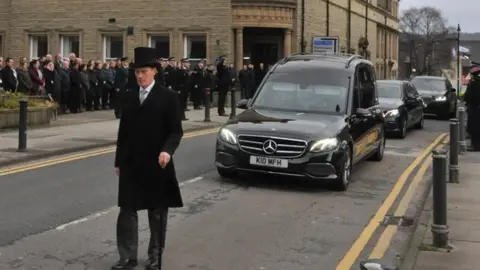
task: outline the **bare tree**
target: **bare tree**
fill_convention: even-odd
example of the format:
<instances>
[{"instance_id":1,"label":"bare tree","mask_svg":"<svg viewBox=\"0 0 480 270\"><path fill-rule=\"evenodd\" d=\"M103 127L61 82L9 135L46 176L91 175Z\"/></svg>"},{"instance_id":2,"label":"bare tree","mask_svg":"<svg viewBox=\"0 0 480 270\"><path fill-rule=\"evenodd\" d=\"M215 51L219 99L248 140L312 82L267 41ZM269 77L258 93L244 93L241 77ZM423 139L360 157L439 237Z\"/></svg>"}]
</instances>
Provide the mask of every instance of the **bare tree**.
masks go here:
<instances>
[{"instance_id":1,"label":"bare tree","mask_svg":"<svg viewBox=\"0 0 480 270\"><path fill-rule=\"evenodd\" d=\"M401 47L407 48L411 67L415 69L420 73L432 73L432 67L444 68L449 65L449 59L444 55L449 55L451 51L451 47L445 43L452 29L440 10L434 7L425 6L420 8L412 8L404 11L400 19L400 27L402 32L403 40L406 45Z\"/></svg>"}]
</instances>

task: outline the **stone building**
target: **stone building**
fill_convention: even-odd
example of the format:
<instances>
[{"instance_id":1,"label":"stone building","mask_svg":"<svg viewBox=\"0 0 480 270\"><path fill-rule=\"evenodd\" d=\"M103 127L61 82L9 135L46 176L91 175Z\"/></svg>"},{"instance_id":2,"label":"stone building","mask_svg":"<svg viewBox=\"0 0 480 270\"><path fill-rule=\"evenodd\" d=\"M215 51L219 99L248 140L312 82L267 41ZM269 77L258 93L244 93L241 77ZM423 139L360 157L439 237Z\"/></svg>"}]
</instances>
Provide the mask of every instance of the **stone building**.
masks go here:
<instances>
[{"instance_id":1,"label":"stone building","mask_svg":"<svg viewBox=\"0 0 480 270\"><path fill-rule=\"evenodd\" d=\"M312 50L312 38L319 36L337 36L343 52L359 52L359 39L366 36L370 45L362 52L376 64L378 78L395 76L398 56L398 10L399 0L214 0L205 1L185 0L180 1L132 0L128 1L116 0L0 0L0 55L17 58L24 56L31 58L60 52L65 56L73 52L85 59L106 59L132 55L135 46L151 46L157 48L159 57L174 56L178 59L188 57L194 60L205 59L212 61L218 56L224 54L239 67L247 61L270 64L287 54Z\"/></svg>"}]
</instances>

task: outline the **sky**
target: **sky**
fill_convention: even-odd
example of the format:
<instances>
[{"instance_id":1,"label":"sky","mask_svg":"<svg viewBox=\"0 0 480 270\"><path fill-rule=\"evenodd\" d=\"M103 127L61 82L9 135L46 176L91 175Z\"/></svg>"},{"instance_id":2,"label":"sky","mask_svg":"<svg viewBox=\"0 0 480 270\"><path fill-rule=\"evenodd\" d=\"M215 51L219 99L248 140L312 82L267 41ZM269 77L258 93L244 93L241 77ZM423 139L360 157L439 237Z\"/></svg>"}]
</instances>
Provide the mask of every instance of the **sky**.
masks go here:
<instances>
[{"instance_id":1,"label":"sky","mask_svg":"<svg viewBox=\"0 0 480 270\"><path fill-rule=\"evenodd\" d=\"M463 33L464 32L480 32L479 15L479 11L475 6L479 7L479 0L400 0L400 10L405 10L412 7L434 6L442 10L443 14L450 24L456 26L459 22Z\"/></svg>"}]
</instances>

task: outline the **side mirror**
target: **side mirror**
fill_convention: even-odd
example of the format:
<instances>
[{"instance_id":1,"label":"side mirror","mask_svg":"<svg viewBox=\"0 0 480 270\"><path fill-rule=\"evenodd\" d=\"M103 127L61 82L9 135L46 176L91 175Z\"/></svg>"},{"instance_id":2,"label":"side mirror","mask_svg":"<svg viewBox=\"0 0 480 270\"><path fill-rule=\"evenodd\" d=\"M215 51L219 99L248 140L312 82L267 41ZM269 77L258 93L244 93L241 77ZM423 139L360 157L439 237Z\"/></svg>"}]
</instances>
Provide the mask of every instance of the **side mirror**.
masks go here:
<instances>
[{"instance_id":1,"label":"side mirror","mask_svg":"<svg viewBox=\"0 0 480 270\"><path fill-rule=\"evenodd\" d=\"M357 108L356 112L355 113L356 116L359 117L366 117L371 116L371 114L370 110L362 108Z\"/></svg>"},{"instance_id":2,"label":"side mirror","mask_svg":"<svg viewBox=\"0 0 480 270\"><path fill-rule=\"evenodd\" d=\"M247 109L248 105L249 99L244 99L240 100L237 104L237 108L242 109Z\"/></svg>"},{"instance_id":3,"label":"side mirror","mask_svg":"<svg viewBox=\"0 0 480 270\"><path fill-rule=\"evenodd\" d=\"M456 89L454 88L452 88L448 91L451 92L456 93Z\"/></svg>"}]
</instances>

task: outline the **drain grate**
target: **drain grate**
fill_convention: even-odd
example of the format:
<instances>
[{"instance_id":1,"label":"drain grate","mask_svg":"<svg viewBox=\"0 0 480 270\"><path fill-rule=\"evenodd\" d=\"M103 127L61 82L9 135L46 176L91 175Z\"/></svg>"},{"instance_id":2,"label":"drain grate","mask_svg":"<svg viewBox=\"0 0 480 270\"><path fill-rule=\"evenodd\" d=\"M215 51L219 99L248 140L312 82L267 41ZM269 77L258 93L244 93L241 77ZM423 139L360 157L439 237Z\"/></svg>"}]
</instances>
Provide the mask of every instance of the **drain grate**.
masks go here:
<instances>
[{"instance_id":1,"label":"drain grate","mask_svg":"<svg viewBox=\"0 0 480 270\"><path fill-rule=\"evenodd\" d=\"M402 216L394 216L388 215L386 216L385 216L381 224L381 225L386 226L391 225L395 225L401 227L408 227L413 225L414 221L413 219L408 217Z\"/></svg>"}]
</instances>

